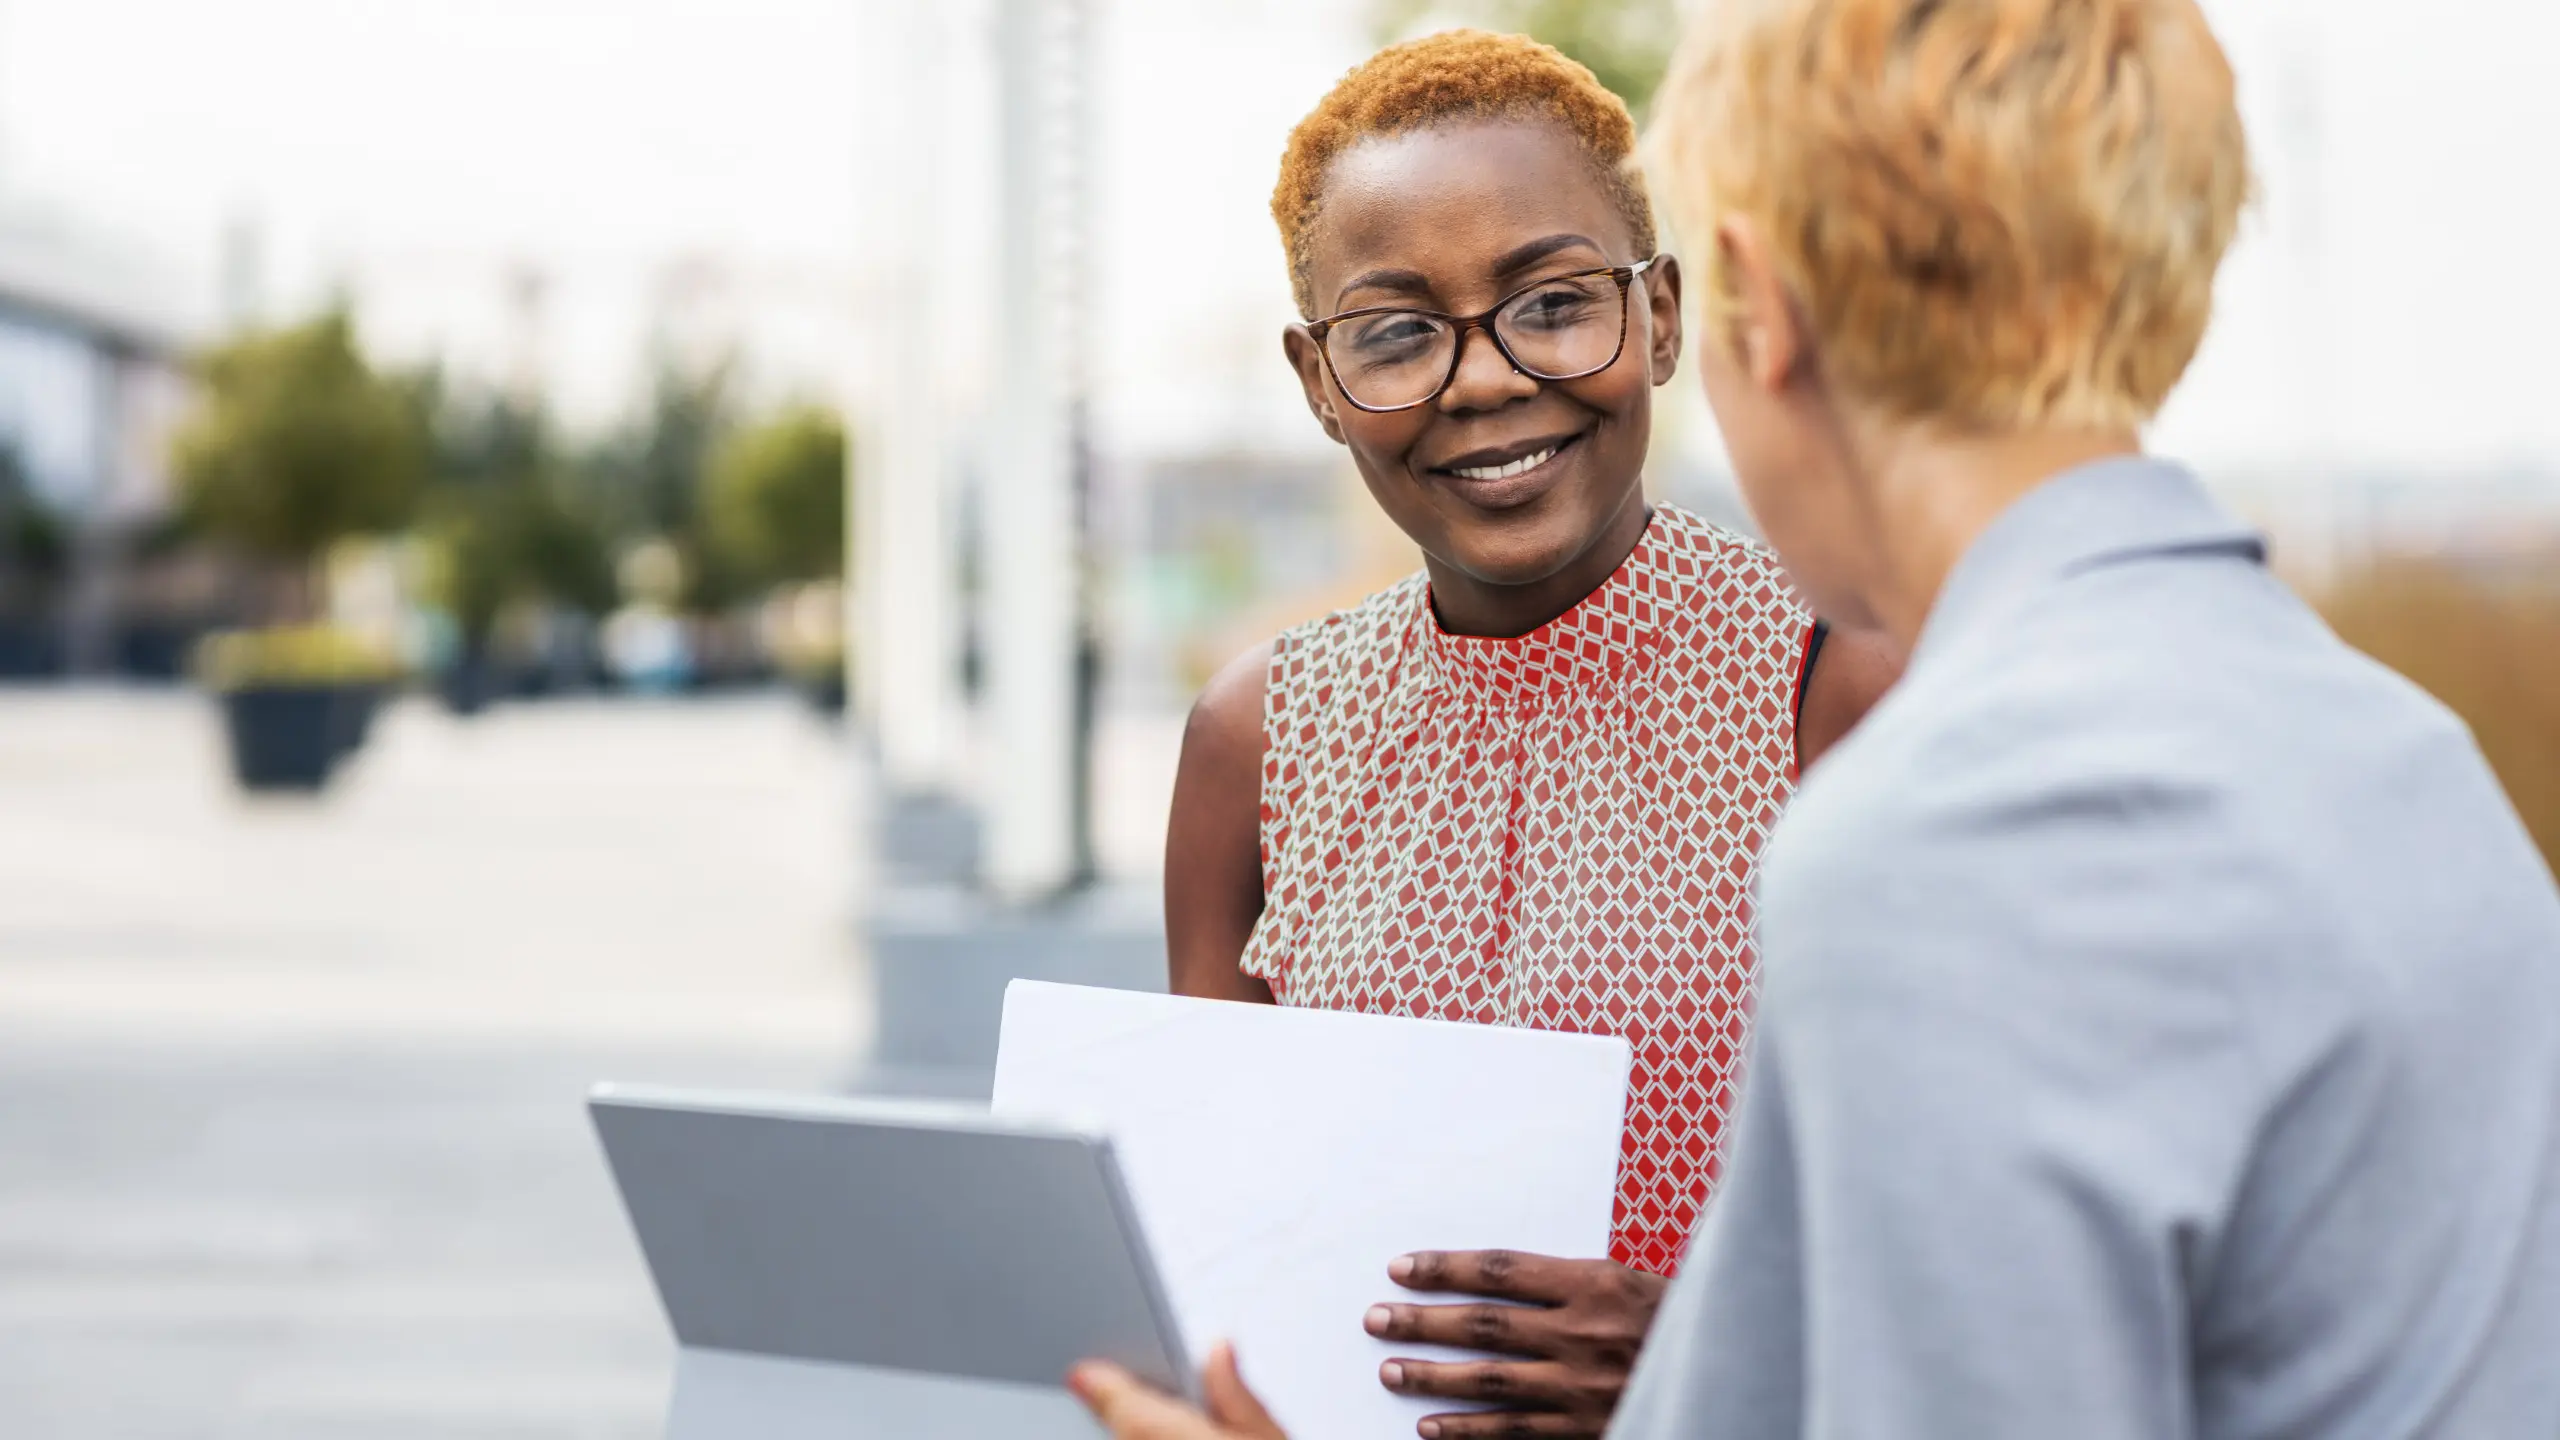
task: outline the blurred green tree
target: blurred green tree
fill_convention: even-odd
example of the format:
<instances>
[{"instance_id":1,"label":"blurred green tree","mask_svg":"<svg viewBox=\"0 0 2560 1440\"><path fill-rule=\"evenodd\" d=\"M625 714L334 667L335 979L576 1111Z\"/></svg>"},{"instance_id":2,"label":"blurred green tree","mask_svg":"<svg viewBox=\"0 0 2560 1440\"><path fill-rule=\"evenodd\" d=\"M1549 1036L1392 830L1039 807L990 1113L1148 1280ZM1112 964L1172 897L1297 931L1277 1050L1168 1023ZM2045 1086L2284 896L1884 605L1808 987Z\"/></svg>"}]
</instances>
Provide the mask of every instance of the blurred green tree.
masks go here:
<instances>
[{"instance_id":1,"label":"blurred green tree","mask_svg":"<svg viewBox=\"0 0 2560 1440\"><path fill-rule=\"evenodd\" d=\"M440 373L429 369L404 378L402 389L432 443L421 535L429 548L431 590L454 617L467 650L483 646L503 609L516 602L548 603L598 616L611 609L616 597L610 532L577 485L542 406L498 394L464 397L453 394Z\"/></svg>"},{"instance_id":2,"label":"blurred green tree","mask_svg":"<svg viewBox=\"0 0 2560 1440\"><path fill-rule=\"evenodd\" d=\"M1547 43L1591 69L1600 82L1621 97L1641 121L1666 69L1680 30L1675 0L1373 0L1372 23L1381 44L1456 24L1527 35Z\"/></svg>"},{"instance_id":3,"label":"blurred green tree","mask_svg":"<svg viewBox=\"0 0 2560 1440\"><path fill-rule=\"evenodd\" d=\"M239 335L196 358L202 401L174 439L172 468L185 517L196 532L258 561L289 568L298 588L297 606L307 614L317 601L316 563L332 543L357 534L391 532L411 519L427 469L428 444L411 397L373 370L357 346L350 311L339 305L305 324Z\"/></svg>"},{"instance_id":4,"label":"blurred green tree","mask_svg":"<svg viewBox=\"0 0 2560 1440\"><path fill-rule=\"evenodd\" d=\"M625 551L656 539L673 545L684 566L683 607L701 613L717 612L742 599L747 586L707 534L704 507L712 461L734 427L732 367L726 363L689 367L664 356L658 363L648 403L627 427L584 454L574 466L576 492L584 496L618 548Z\"/></svg>"},{"instance_id":5,"label":"blurred green tree","mask_svg":"<svg viewBox=\"0 0 2560 1440\"><path fill-rule=\"evenodd\" d=\"M714 455L704 506L705 532L712 550L744 584L757 589L841 575L844 566L847 445L843 423L834 411L817 405L798 405L730 436Z\"/></svg>"},{"instance_id":6,"label":"blurred green tree","mask_svg":"<svg viewBox=\"0 0 2560 1440\"><path fill-rule=\"evenodd\" d=\"M591 494L597 512L619 540L634 541L647 536L684 536L695 529L710 460L733 425L732 370L726 363L693 369L665 359L658 363L646 404L622 429L588 451L579 467L581 487Z\"/></svg>"}]
</instances>

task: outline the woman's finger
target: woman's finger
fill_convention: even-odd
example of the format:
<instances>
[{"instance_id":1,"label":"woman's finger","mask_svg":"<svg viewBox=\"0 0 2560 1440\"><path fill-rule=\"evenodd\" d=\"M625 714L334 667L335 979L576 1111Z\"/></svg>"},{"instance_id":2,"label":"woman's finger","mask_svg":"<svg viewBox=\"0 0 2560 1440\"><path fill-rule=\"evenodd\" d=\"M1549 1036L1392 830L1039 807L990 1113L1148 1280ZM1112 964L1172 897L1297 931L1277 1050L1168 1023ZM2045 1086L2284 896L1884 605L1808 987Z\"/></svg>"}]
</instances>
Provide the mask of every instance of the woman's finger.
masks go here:
<instances>
[{"instance_id":1,"label":"woman's finger","mask_svg":"<svg viewBox=\"0 0 2560 1440\"><path fill-rule=\"evenodd\" d=\"M1456 1413L1429 1416L1416 1427L1425 1440L1545 1440L1549 1437L1572 1437L1576 1440L1594 1440L1605 1433L1608 1421L1604 1414L1494 1412Z\"/></svg>"},{"instance_id":2,"label":"woman's finger","mask_svg":"<svg viewBox=\"0 0 2560 1440\"><path fill-rule=\"evenodd\" d=\"M1439 1344L1494 1353L1549 1359L1560 1354L1563 1341L1552 1311L1515 1305L1479 1304L1437 1305L1384 1304L1371 1307L1364 1319L1364 1327L1371 1335L1390 1340Z\"/></svg>"},{"instance_id":3,"label":"woman's finger","mask_svg":"<svg viewBox=\"0 0 2560 1440\"><path fill-rule=\"evenodd\" d=\"M1592 1410L1605 1415L1613 1397L1588 1374L1552 1361L1444 1363L1399 1358L1385 1362L1379 1371L1382 1385L1401 1394L1480 1402L1513 1411Z\"/></svg>"},{"instance_id":4,"label":"woman's finger","mask_svg":"<svg viewBox=\"0 0 2560 1440\"><path fill-rule=\"evenodd\" d=\"M1587 1271L1608 1266L1604 1261L1576 1261L1504 1250L1451 1251L1421 1251L1398 1257L1389 1266L1390 1279L1407 1289L1426 1292L1469 1294L1547 1304L1563 1303L1588 1286Z\"/></svg>"}]
</instances>

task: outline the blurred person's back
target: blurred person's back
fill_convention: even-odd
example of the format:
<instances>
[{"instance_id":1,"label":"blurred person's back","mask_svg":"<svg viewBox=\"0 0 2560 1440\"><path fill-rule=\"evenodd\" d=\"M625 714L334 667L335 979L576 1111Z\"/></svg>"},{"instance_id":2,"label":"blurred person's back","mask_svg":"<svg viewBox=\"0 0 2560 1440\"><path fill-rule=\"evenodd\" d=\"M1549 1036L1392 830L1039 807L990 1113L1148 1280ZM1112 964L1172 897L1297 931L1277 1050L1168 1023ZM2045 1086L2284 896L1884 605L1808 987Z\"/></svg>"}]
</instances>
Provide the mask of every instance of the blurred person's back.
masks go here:
<instances>
[{"instance_id":1,"label":"blurred person's back","mask_svg":"<svg viewBox=\"0 0 2560 1440\"><path fill-rule=\"evenodd\" d=\"M2257 1062L2220 1235L2199 1228L2190 1262L2210 1282L2191 1294L2197 1411L2211 1435L2560 1436L2560 898L2536 848L2462 722L2411 684L2342 644L2272 579L2213 572L2184 593L2185 616L2143 620L2187 637L2192 675L2178 687L2134 664L2115 666L2127 737L2193 749L2187 761L2143 756L2164 779L2196 781L2188 796L2222 806L2235 843L2211 858L2230 869L2213 893L2256 896L2220 953Z\"/></svg>"},{"instance_id":2,"label":"blurred person's back","mask_svg":"<svg viewBox=\"0 0 2560 1440\"><path fill-rule=\"evenodd\" d=\"M1690 1262L1706 1279L1667 1307L1623 1419L1627 1435L1917 1435L2542 1437L2560 1434L2560 893L2461 723L2407 682L2346 647L2263 567L2260 543L2175 467L2129 458L2055 478L1998 520L1940 593L1903 683L1808 781L1769 852L1761 924L1771 954L1739 1165Z\"/></svg>"},{"instance_id":3,"label":"blurred person's back","mask_svg":"<svg viewBox=\"0 0 2560 1440\"><path fill-rule=\"evenodd\" d=\"M2074 928L2108 922L2101 894L2122 905L2122 967L2075 979L2093 1006L2129 998L2119 1078L2204 1079L2190 1046L2238 1041L2228 1092L2115 1097L2102 1110L2132 1122L2187 1108L2174 1125L2122 1125L2073 1137L2097 1174L2144 1174L2184 1282L2196 1414L2203 1436L2355 1435L2544 1436L2560 1425L2560 896L2465 728L2432 699L2330 636L2315 617L2199 511L2181 554L2117 565L2098 560L2018 601L2008 624L1973 632L1922 679L1947 704L1934 753L1896 756L1915 773L1948 774L1951 733L1987 743L1955 765L1970 796L2016 807L2022 848L2072 830ZM2159 468L2137 462L2122 474L2065 477L2060 486L2140 485ZM2192 1008L2164 994L2117 996L2152 985L2197 987ZM2049 825L2031 812L2096 802L2091 813ZM2232 1032L2214 1035L2204 1016L2225 1003ZM2101 534L2140 535L2142 525L2111 516ZM2023 994L2036 978L2016 973L1994 983ZM2053 493L2021 502L2029 523Z\"/></svg>"}]
</instances>

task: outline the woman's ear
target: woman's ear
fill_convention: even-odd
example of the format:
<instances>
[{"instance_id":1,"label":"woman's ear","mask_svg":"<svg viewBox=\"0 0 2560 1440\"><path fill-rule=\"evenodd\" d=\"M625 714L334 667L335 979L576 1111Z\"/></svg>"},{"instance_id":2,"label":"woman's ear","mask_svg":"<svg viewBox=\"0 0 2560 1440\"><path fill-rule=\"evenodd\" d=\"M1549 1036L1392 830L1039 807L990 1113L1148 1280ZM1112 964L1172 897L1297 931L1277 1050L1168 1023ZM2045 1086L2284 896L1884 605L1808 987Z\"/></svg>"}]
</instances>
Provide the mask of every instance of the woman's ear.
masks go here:
<instances>
[{"instance_id":1,"label":"woman's ear","mask_svg":"<svg viewBox=\"0 0 2560 1440\"><path fill-rule=\"evenodd\" d=\"M1730 340L1737 362L1752 384L1772 393L1783 389L1795 378L1799 365L1807 358L1809 337L1762 234L1749 218L1728 216L1717 224L1715 239L1723 289L1732 298Z\"/></svg>"},{"instance_id":2,"label":"woman's ear","mask_svg":"<svg viewBox=\"0 0 2560 1440\"><path fill-rule=\"evenodd\" d=\"M1283 336L1284 352L1300 380L1307 405L1329 438L1338 444L1347 443L1340 422L1321 349L1305 324L1293 324L1285 328Z\"/></svg>"},{"instance_id":3,"label":"woman's ear","mask_svg":"<svg viewBox=\"0 0 2560 1440\"><path fill-rule=\"evenodd\" d=\"M1668 384L1675 374L1684 342L1682 307L1682 276L1676 256L1663 252L1639 281L1650 319L1650 379L1656 387Z\"/></svg>"}]
</instances>

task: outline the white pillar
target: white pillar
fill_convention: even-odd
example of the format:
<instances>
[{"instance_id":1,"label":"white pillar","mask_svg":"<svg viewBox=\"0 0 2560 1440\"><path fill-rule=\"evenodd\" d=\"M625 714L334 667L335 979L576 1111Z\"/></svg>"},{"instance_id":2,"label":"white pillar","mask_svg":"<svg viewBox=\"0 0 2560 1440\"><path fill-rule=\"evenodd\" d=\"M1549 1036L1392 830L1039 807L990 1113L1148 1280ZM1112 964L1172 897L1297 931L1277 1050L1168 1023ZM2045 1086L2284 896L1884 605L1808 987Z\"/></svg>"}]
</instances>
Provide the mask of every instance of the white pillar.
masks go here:
<instances>
[{"instance_id":1,"label":"white pillar","mask_svg":"<svg viewBox=\"0 0 2560 1440\"><path fill-rule=\"evenodd\" d=\"M942 26L915 0L866 0L855 76L862 92L864 224L854 328L854 374L848 406L852 502L848 507L848 686L876 744L882 783L891 795L942 792L956 782L964 714L960 691L958 561L953 505L956 450L948 403L940 391L939 336L945 331L932 262L940 188L947 158L936 147L944 127L933 112L947 98L941 72L952 62Z\"/></svg>"},{"instance_id":2,"label":"white pillar","mask_svg":"<svg viewBox=\"0 0 2560 1440\"><path fill-rule=\"evenodd\" d=\"M1075 430L1083 376L1081 358L1089 29L1085 0L1003 0L998 9L1001 182L999 283L1003 332L994 448L985 505L989 752L983 793L987 822L986 880L997 896L1018 902L1053 894L1074 882L1082 851L1077 775L1083 760L1074 716L1080 602Z\"/></svg>"}]
</instances>

